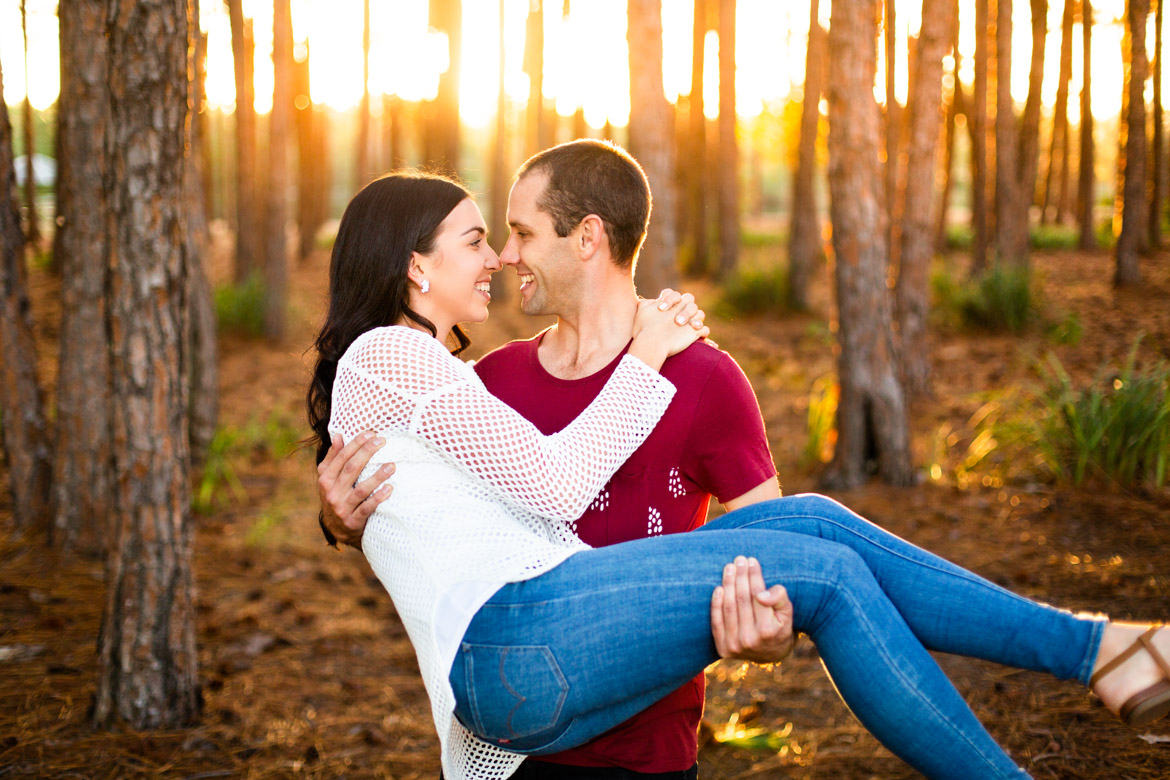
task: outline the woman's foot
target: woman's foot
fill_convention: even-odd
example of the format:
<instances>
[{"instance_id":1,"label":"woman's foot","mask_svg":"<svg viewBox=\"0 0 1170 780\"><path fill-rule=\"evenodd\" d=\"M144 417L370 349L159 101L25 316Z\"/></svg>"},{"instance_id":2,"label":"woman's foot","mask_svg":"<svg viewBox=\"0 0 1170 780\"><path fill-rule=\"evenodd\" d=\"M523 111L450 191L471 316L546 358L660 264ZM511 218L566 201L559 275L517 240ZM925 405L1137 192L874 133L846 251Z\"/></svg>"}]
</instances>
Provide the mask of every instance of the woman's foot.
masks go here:
<instances>
[{"instance_id":1,"label":"woman's foot","mask_svg":"<svg viewBox=\"0 0 1170 780\"><path fill-rule=\"evenodd\" d=\"M1152 625L1110 623L1105 627L1094 669L1091 687L1107 707L1129 725L1141 726L1165 716L1170 709L1170 627L1162 627L1151 634Z\"/></svg>"}]
</instances>

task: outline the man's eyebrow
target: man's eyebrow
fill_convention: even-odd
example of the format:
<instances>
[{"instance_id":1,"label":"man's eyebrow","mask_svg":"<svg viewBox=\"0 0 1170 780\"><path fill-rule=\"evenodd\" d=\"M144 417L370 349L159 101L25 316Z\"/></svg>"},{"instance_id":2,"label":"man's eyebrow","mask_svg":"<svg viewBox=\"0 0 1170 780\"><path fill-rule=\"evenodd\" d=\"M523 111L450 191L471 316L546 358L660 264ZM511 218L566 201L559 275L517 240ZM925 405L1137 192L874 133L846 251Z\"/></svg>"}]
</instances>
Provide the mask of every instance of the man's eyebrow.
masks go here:
<instances>
[{"instance_id":1,"label":"man's eyebrow","mask_svg":"<svg viewBox=\"0 0 1170 780\"><path fill-rule=\"evenodd\" d=\"M518 228L527 227L526 223L516 220L510 220L508 223L509 227L514 228Z\"/></svg>"}]
</instances>

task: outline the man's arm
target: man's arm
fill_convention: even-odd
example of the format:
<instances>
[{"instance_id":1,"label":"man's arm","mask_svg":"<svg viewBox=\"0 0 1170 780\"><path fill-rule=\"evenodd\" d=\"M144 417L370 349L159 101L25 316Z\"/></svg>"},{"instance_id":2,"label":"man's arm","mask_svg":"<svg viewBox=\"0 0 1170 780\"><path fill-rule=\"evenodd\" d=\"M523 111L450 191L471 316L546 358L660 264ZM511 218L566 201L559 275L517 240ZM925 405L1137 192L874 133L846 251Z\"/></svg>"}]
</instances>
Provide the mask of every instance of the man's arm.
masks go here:
<instances>
[{"instance_id":1,"label":"man's arm","mask_svg":"<svg viewBox=\"0 0 1170 780\"><path fill-rule=\"evenodd\" d=\"M354 483L373 455L386 443L371 430L354 437L343 448L340 437L334 436L329 450L318 467L318 492L322 510L322 520L326 528L343 544L359 548L366 521L380 503L390 496L393 488L389 483L381 484L394 473L395 464L386 464L376 473L362 482Z\"/></svg>"},{"instance_id":2,"label":"man's arm","mask_svg":"<svg viewBox=\"0 0 1170 780\"><path fill-rule=\"evenodd\" d=\"M733 499L723 502L725 509L730 512L763 501L776 499L781 497L779 485L775 477L771 477L745 493Z\"/></svg>"}]
</instances>

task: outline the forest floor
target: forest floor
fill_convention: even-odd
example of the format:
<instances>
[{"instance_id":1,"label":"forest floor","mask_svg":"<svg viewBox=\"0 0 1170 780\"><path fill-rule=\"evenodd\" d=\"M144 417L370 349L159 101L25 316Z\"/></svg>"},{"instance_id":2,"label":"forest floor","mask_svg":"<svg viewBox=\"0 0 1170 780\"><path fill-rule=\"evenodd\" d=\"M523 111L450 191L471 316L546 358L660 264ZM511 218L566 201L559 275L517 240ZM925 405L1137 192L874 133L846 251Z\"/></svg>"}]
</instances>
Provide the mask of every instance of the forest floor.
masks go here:
<instances>
[{"instance_id":1,"label":"forest floor","mask_svg":"<svg viewBox=\"0 0 1170 780\"><path fill-rule=\"evenodd\" d=\"M97 560L55 555L40 541L15 534L5 472L0 470L0 777L348 777L437 778L437 741L411 646L389 600L358 552L325 548L316 525L315 474L310 453L287 445L304 434L303 398L311 339L326 295L327 252L317 252L293 274L289 339L277 346L229 334L221 336L221 471L238 479L236 490L218 483L208 511L194 518L199 662L205 709L198 726L170 732L92 731L86 717L96 685L95 649L103 602L103 568ZM1036 385L1036 361L1052 350L1078 383L1090 383L1104 365L1120 366L1139 332L1141 362L1170 358L1170 253L1144 259L1142 288L1119 293L1111 289L1112 257L1105 253L1037 252L1033 258L1049 321L1080 323L1081 339L1056 338L1042 325L1017 338L950 330L933 339L934 397L912 404L914 461L923 467L923 484L908 490L874 484L834 496L892 531L1021 593L1069 608L1143 620L1170 617L1170 491L1130 491L1100 483L1076 489L1054 485L1014 466L1005 476L991 468L996 452L966 471L975 413L1006 397L1005 389ZM722 663L711 666L700 762L702 778L905 778L917 775L869 736L842 704L806 640L787 661L769 668ZM941 656L939 660L989 731L1037 778L1170 778L1170 721L1137 731L1127 729L1076 684L965 659ZM817 470L802 464L810 386L834 367L827 278L823 272L813 298L816 314L710 320L715 339L739 360L757 391L785 493L815 489ZM56 284L39 272L32 281L46 387L55 382ZM514 303L496 303L490 323L473 329L473 355L544 326L516 312ZM725 737L754 728L775 747L757 749ZM710 308L716 291L692 285ZM222 260L212 274L223 279Z\"/></svg>"}]
</instances>

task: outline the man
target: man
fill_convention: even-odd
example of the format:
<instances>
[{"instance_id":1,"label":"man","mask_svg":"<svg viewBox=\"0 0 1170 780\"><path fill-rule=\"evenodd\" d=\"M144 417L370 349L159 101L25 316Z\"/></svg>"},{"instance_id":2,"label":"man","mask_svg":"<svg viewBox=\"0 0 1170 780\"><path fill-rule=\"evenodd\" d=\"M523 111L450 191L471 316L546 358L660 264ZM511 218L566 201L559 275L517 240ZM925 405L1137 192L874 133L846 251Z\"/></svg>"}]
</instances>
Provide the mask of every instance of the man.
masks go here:
<instances>
[{"instance_id":1,"label":"man","mask_svg":"<svg viewBox=\"0 0 1170 780\"><path fill-rule=\"evenodd\" d=\"M650 212L650 190L639 164L620 148L602 141L580 140L539 152L520 168L508 202L509 238L499 260L515 268L521 283L521 308L530 315L555 314L558 323L532 339L508 344L483 357L474 367L489 391L513 407L546 435L562 430L598 395L630 342L638 299L633 282L634 262L645 236ZM704 523L711 494L731 510L780 495L757 401L745 376L731 357L708 344L698 343L663 364L662 373L676 385L677 394L653 433L618 471L575 526L579 537L596 547L656 534L690 531ZM513 778L578 778L582 780L629 778L696 778L696 734L703 707L704 677L700 676L622 725L571 751L527 760ZM712 632L721 656L775 662L791 648L792 610L782 586L766 589L757 563L739 558L724 572L724 586L712 595ZM355 486L353 482L381 441L369 433L340 448L338 441L318 469L325 524L341 541L356 545L366 518L389 493L390 466Z\"/></svg>"}]
</instances>

